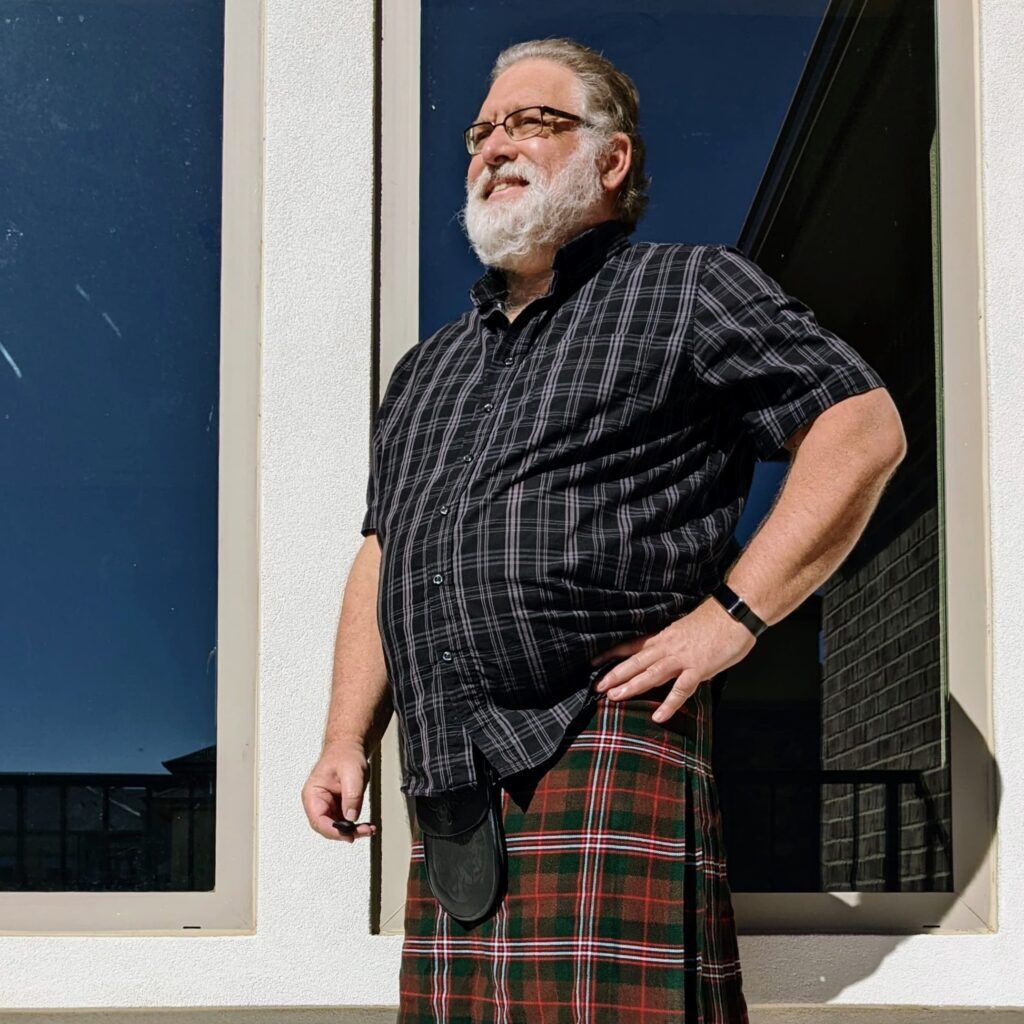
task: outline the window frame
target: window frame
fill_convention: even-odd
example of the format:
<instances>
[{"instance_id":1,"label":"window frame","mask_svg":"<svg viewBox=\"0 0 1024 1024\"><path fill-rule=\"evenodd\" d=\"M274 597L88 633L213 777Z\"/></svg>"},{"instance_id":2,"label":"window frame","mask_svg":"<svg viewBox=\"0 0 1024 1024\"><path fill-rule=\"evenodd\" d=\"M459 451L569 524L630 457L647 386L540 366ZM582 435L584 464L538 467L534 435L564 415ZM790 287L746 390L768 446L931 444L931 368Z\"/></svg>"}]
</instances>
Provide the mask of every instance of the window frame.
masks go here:
<instances>
[{"instance_id":1,"label":"window frame","mask_svg":"<svg viewBox=\"0 0 1024 1024\"><path fill-rule=\"evenodd\" d=\"M223 108L218 525L218 568L216 733L215 888L210 891L142 891L138 892L30 891L0 892L0 935L86 934L167 935L253 934L255 930L255 764L258 681L258 484L261 293L263 86L262 42L264 0L225 0Z\"/></svg>"},{"instance_id":2,"label":"window frame","mask_svg":"<svg viewBox=\"0 0 1024 1024\"><path fill-rule=\"evenodd\" d=\"M818 933L950 934L995 932L996 763L993 755L990 539L981 224L978 56L979 0L936 0L939 273L937 280L940 324L938 418L939 479L945 511L940 543L943 631L941 642L949 688L952 831L954 892L909 892L733 893L738 930L741 934ZM376 354L380 361L375 400L383 393L395 363L418 339L419 278L418 259L420 64L420 3L379 0L377 137L381 152L377 188L379 231ZM376 933L402 934L409 861L411 802L401 795L397 723L393 718L374 757L374 805L381 808L382 831L375 839ZM851 0L848 12L864 9L872 0ZM944 380L957 382L955 391L941 388ZM387 302L388 296L401 294L402 302Z\"/></svg>"},{"instance_id":3,"label":"window frame","mask_svg":"<svg viewBox=\"0 0 1024 1024\"><path fill-rule=\"evenodd\" d=\"M376 365L373 401L375 413L395 366L406 350L419 341L419 285L420 3L400 0L377 0L376 63L377 94L375 135L378 163L375 199L377 249L374 271L378 285L373 346ZM371 933L404 935L405 896L411 855L411 825L415 803L400 791L401 769L397 715L393 715L371 760L371 804L379 810L380 832L371 840L374 851L372 862L374 898L371 908ZM386 296L401 294L402 302L387 302Z\"/></svg>"}]
</instances>

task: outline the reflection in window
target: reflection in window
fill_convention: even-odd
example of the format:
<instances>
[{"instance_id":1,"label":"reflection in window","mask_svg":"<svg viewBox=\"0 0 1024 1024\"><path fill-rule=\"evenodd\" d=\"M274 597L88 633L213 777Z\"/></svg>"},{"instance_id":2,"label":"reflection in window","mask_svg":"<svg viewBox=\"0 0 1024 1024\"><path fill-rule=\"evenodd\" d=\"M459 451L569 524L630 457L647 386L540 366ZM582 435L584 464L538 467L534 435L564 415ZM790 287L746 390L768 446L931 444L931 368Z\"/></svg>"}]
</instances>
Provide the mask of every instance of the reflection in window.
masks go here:
<instances>
[{"instance_id":1,"label":"reflection in window","mask_svg":"<svg viewBox=\"0 0 1024 1024\"><path fill-rule=\"evenodd\" d=\"M937 276L936 81L933 1L918 0L856 19L825 17L737 243L878 368L903 416L909 454L889 484L864 534L839 570L795 612L762 637L749 658L730 671L724 706L716 724L715 757L732 878L745 891L952 891L948 694L942 672L940 599L942 522L938 481Z\"/></svg>"},{"instance_id":2,"label":"reflection in window","mask_svg":"<svg viewBox=\"0 0 1024 1024\"><path fill-rule=\"evenodd\" d=\"M829 581L762 637L746 660L730 669L715 724L714 752L731 887L735 892L951 891L948 695L942 672L940 616L942 517L939 503L935 291L935 61L933 0L859 6L856 19L843 15L850 5L824 0L790 0L769 5L594 1L581 20L579 5L565 0L527 0L496 13L485 4L426 0L422 4L421 151L420 307L420 338L467 309L466 289L481 272L453 215L462 205L466 156L458 134L478 113L492 60L505 45L522 39L566 35L605 53L637 81L652 184L650 206L634 240L735 243L815 311L820 321L858 349L883 376L904 420L910 449L859 544ZM743 546L769 510L785 475L785 462L761 462L735 539Z\"/></svg>"},{"instance_id":3,"label":"reflection in window","mask_svg":"<svg viewBox=\"0 0 1024 1024\"><path fill-rule=\"evenodd\" d=\"M5 101L0 107L0 135L11 140L0 190L0 395L5 443L0 449L0 632L4 715L0 716L0 890L212 890L214 849L221 145L223 0L169 4L100 1L88 4L0 4L0 65Z\"/></svg>"},{"instance_id":4,"label":"reflection in window","mask_svg":"<svg viewBox=\"0 0 1024 1024\"><path fill-rule=\"evenodd\" d=\"M40 775L13 773L0 776L0 889L69 890L191 890L212 888L212 851L214 815L214 749L210 748L173 766L171 774L93 775L93 784L82 784L85 773L47 774L45 783L38 782Z\"/></svg>"}]
</instances>

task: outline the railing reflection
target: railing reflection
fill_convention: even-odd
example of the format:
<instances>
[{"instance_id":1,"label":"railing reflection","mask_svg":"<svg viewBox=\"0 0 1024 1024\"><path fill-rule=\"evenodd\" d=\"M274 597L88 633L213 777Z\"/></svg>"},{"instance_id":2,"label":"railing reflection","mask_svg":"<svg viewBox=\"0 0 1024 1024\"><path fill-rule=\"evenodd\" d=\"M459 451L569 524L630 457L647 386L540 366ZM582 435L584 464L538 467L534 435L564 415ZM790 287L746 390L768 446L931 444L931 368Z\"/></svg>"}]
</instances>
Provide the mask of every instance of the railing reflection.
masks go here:
<instances>
[{"instance_id":1,"label":"railing reflection","mask_svg":"<svg viewBox=\"0 0 1024 1024\"><path fill-rule=\"evenodd\" d=\"M165 763L170 773L0 773L0 891L208 891L214 887L215 747L210 747Z\"/></svg>"},{"instance_id":2,"label":"railing reflection","mask_svg":"<svg viewBox=\"0 0 1024 1024\"><path fill-rule=\"evenodd\" d=\"M883 891L905 891L902 855L904 824L900 821L905 800L904 787L910 786L923 807L924 843L922 866L926 889L931 890L935 880L937 854L941 853L950 865L953 846L922 769L773 769L741 770L716 767L715 777L724 805L733 808L723 812L724 826L728 836L730 879L733 883L732 863L738 866L737 876L744 874L746 848L754 839L738 809L750 799L752 790L762 790L758 797L759 808L767 808L766 834L758 835L759 868L755 886L736 876L733 888L737 891L769 891L784 887L776 885L781 867L777 851L779 844L779 805L785 800L789 811L798 800L799 790L816 790L819 826L824 786L848 787L852 797L852 810L848 817L849 833L844 840L847 851L844 884L828 886L829 890L864 890L866 881L862 877L862 794L866 787L879 787L882 793L884 859L880 881ZM797 891L814 891L810 884Z\"/></svg>"}]
</instances>

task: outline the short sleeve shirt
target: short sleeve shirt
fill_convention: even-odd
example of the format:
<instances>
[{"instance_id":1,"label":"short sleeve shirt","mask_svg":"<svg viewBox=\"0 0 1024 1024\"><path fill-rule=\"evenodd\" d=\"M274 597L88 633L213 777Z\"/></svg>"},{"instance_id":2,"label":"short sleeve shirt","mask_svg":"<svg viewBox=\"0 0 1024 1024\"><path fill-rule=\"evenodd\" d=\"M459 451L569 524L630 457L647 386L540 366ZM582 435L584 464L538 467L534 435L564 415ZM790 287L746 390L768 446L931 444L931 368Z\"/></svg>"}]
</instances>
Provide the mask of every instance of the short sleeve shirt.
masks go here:
<instances>
[{"instance_id":1,"label":"short sleeve shirt","mask_svg":"<svg viewBox=\"0 0 1024 1024\"><path fill-rule=\"evenodd\" d=\"M656 632L696 606L722 579L739 552L733 534L746 502L756 461L778 454L787 439L829 406L885 383L850 345L818 323L812 311L732 245L630 242L626 226L612 219L578 234L556 253L550 289L509 323L499 305L505 290L503 272L491 268L472 286L470 309L403 354L394 369L374 423L371 468L362 533L376 532L381 546L378 622L401 737L403 793L426 796L477 784L479 751L500 778L539 765L554 753L573 720L598 697L592 683L615 662L591 666L592 657L625 639Z\"/></svg>"}]
</instances>

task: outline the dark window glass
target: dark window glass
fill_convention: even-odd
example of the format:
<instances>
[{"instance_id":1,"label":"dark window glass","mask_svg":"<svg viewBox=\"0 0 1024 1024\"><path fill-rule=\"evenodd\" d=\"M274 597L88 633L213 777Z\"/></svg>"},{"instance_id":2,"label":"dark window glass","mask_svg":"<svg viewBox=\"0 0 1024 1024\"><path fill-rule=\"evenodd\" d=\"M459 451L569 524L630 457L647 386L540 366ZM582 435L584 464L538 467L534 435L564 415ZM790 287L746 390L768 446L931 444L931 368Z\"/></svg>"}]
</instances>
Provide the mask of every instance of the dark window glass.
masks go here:
<instances>
[{"instance_id":1,"label":"dark window glass","mask_svg":"<svg viewBox=\"0 0 1024 1024\"><path fill-rule=\"evenodd\" d=\"M12 834L0 833L0 888L8 890L12 888L16 877L17 853L17 837Z\"/></svg>"},{"instance_id":2,"label":"dark window glass","mask_svg":"<svg viewBox=\"0 0 1024 1024\"><path fill-rule=\"evenodd\" d=\"M24 830L33 832L58 830L60 826L60 788L50 785L27 785L24 791L25 810L24 815Z\"/></svg>"},{"instance_id":3,"label":"dark window glass","mask_svg":"<svg viewBox=\"0 0 1024 1024\"><path fill-rule=\"evenodd\" d=\"M16 827L17 815L17 789L13 786L0 786L0 831L14 831Z\"/></svg>"},{"instance_id":4,"label":"dark window glass","mask_svg":"<svg viewBox=\"0 0 1024 1024\"><path fill-rule=\"evenodd\" d=\"M0 566L3 713L0 717L0 889L203 890L213 886L214 830L193 825L212 809L215 750L223 0L182 0L172 4L103 0L81 4L0 0L0 132L5 156L0 188ZM180 809L189 823L184 840L166 823Z\"/></svg>"},{"instance_id":5,"label":"dark window glass","mask_svg":"<svg viewBox=\"0 0 1024 1024\"><path fill-rule=\"evenodd\" d=\"M61 888L61 844L59 836L48 834L27 834L22 837L22 849L23 857L22 866L25 888L35 890L53 890Z\"/></svg>"},{"instance_id":6,"label":"dark window glass","mask_svg":"<svg viewBox=\"0 0 1024 1024\"><path fill-rule=\"evenodd\" d=\"M68 819L67 828L73 831L100 831L103 827L104 790L98 786L79 786L73 785L68 787L67 805Z\"/></svg>"},{"instance_id":7,"label":"dark window glass","mask_svg":"<svg viewBox=\"0 0 1024 1024\"><path fill-rule=\"evenodd\" d=\"M146 821L146 790L138 787L113 787L110 792L110 830L130 832L144 832Z\"/></svg>"}]
</instances>

